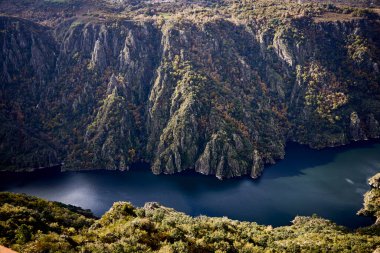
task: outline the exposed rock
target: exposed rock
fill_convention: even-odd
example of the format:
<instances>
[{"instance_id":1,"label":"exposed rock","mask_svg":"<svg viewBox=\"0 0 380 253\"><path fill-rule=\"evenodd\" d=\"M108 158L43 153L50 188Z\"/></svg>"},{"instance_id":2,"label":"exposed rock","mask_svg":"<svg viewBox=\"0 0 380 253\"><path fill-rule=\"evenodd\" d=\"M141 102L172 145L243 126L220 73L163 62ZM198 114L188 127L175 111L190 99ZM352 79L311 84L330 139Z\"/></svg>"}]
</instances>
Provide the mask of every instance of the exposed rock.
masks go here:
<instances>
[{"instance_id":1,"label":"exposed rock","mask_svg":"<svg viewBox=\"0 0 380 253\"><path fill-rule=\"evenodd\" d=\"M379 123L375 118L373 114L369 114L367 117L366 122L367 127L368 125L368 136L371 138L378 138L380 135L380 127Z\"/></svg>"},{"instance_id":2,"label":"exposed rock","mask_svg":"<svg viewBox=\"0 0 380 253\"><path fill-rule=\"evenodd\" d=\"M286 141L291 140L317 148L342 145L354 141L380 137L380 103L379 76L372 73L379 62L378 16L372 15L328 22L319 17L318 22L313 18L321 12L332 12L323 5L274 5L272 11L284 11L280 8L299 8L299 16L269 16L263 19L238 14L227 2L224 14L211 7L205 10L211 18L203 18L184 3L177 14L192 13L189 17L175 15L164 20L159 14L145 17L131 10L129 18L117 16L111 7L104 9L105 16L87 14L59 19L47 27L25 20L4 16L0 17L1 101L0 122L1 126L0 169L5 170L44 167L64 163L64 169L84 169L101 168L127 170L129 165L141 159L151 163L153 172L169 174L191 169L203 174L226 178L249 175L253 178L260 176L265 164L272 164L284 157Z\"/></svg>"},{"instance_id":3,"label":"exposed rock","mask_svg":"<svg viewBox=\"0 0 380 253\"><path fill-rule=\"evenodd\" d=\"M365 139L366 137L364 132L361 126L361 121L359 118L357 113L356 112L352 112L350 116L350 128L352 139L356 141L358 140Z\"/></svg>"},{"instance_id":4,"label":"exposed rock","mask_svg":"<svg viewBox=\"0 0 380 253\"><path fill-rule=\"evenodd\" d=\"M371 216L375 216L376 218L376 225L380 225L380 173L377 173L377 174L369 179L368 182L371 187L371 190L367 192L364 196L364 207L357 213L360 215Z\"/></svg>"},{"instance_id":5,"label":"exposed rock","mask_svg":"<svg viewBox=\"0 0 380 253\"><path fill-rule=\"evenodd\" d=\"M159 203L155 202L148 202L144 204L144 209L149 210L153 210L161 207L161 205Z\"/></svg>"},{"instance_id":6,"label":"exposed rock","mask_svg":"<svg viewBox=\"0 0 380 253\"><path fill-rule=\"evenodd\" d=\"M373 188L378 189L380 189L380 173L379 173L375 175L368 180L369 185Z\"/></svg>"},{"instance_id":7,"label":"exposed rock","mask_svg":"<svg viewBox=\"0 0 380 253\"><path fill-rule=\"evenodd\" d=\"M112 91L113 93L115 89L117 93L117 89L119 86L118 82L114 74L113 73L108 84L107 89L107 93L108 95L112 94Z\"/></svg>"},{"instance_id":8,"label":"exposed rock","mask_svg":"<svg viewBox=\"0 0 380 253\"><path fill-rule=\"evenodd\" d=\"M105 68L106 64L106 56L103 44L102 43L98 38L95 43L91 58L91 63L93 67L97 67L98 69L102 70Z\"/></svg>"},{"instance_id":9,"label":"exposed rock","mask_svg":"<svg viewBox=\"0 0 380 253\"><path fill-rule=\"evenodd\" d=\"M256 178L260 176L263 170L263 163L259 154L257 150L254 150L253 155L253 164L251 172L251 176L252 178Z\"/></svg>"}]
</instances>

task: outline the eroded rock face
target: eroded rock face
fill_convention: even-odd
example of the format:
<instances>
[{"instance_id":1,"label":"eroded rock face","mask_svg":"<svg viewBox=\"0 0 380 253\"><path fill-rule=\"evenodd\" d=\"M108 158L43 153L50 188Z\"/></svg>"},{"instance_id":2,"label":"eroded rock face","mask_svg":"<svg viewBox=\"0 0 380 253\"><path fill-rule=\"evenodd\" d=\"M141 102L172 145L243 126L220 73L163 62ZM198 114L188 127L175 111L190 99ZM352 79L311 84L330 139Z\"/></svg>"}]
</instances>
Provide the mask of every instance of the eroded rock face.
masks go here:
<instances>
[{"instance_id":1,"label":"eroded rock face","mask_svg":"<svg viewBox=\"0 0 380 253\"><path fill-rule=\"evenodd\" d=\"M372 216L376 217L376 221L375 225L380 225L380 173L378 173L372 177L368 180L369 185L371 186L371 190L367 192L364 196L364 207L357 213L360 215Z\"/></svg>"},{"instance_id":2,"label":"eroded rock face","mask_svg":"<svg viewBox=\"0 0 380 253\"><path fill-rule=\"evenodd\" d=\"M50 142L50 136L46 133L42 133L37 130L41 124L40 112L48 109L44 104L41 94L45 92L49 89L49 81L53 76L56 60L57 51L55 41L48 29L27 21L21 19L0 17L0 57L1 61L0 82L1 87L0 98L1 108L0 118L1 122L0 133L0 139L1 167L12 170L16 170L22 168L35 168L51 166L60 164L59 149L54 142Z\"/></svg>"},{"instance_id":3,"label":"eroded rock face","mask_svg":"<svg viewBox=\"0 0 380 253\"><path fill-rule=\"evenodd\" d=\"M380 62L379 55L375 53L380 47L376 32L379 23L362 19L340 22L316 22L307 17L292 20L287 23L269 26L266 22L243 20L237 23L226 19L213 19L197 22L181 19L160 23L147 19L142 21L77 19L64 20L57 27L47 28L29 22L8 17L1 17L0 47L2 92L1 125L3 133L1 141L1 169L42 167L63 162L65 169L89 169L94 168L127 169L130 164L141 159L152 163L152 172L169 174L191 169L203 174L226 178L247 175L256 178L261 175L264 165L283 158L286 141L291 140L318 148L341 145L354 141L379 137L380 101L379 76L371 74ZM361 55L372 56L362 61ZM359 50L363 50L362 55L354 54Z\"/></svg>"},{"instance_id":4,"label":"eroded rock face","mask_svg":"<svg viewBox=\"0 0 380 253\"><path fill-rule=\"evenodd\" d=\"M361 121L357 113L356 112L352 112L350 116L350 125L351 135L353 139L353 140L357 141L358 140L365 139L367 138L361 126Z\"/></svg>"},{"instance_id":5,"label":"eroded rock face","mask_svg":"<svg viewBox=\"0 0 380 253\"><path fill-rule=\"evenodd\" d=\"M374 115L373 114L369 114L366 119L366 124L368 128L368 134L370 138L378 138L380 135L380 126L378 121L376 120Z\"/></svg>"}]
</instances>

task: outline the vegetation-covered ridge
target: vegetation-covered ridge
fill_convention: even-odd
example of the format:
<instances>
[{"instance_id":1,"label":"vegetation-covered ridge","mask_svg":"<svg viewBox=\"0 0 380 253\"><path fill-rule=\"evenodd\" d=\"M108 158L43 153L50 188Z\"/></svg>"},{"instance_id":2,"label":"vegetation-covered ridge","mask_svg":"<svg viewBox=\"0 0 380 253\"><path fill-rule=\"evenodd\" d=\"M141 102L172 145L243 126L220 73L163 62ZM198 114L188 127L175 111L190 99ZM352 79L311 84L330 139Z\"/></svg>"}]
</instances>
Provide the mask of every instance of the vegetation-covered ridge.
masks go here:
<instances>
[{"instance_id":1,"label":"vegetation-covered ridge","mask_svg":"<svg viewBox=\"0 0 380 253\"><path fill-rule=\"evenodd\" d=\"M297 1L159 1L31 0L13 1L0 1L0 84L0 170L21 170L62 165L64 169L128 169L130 164L142 160L149 162L154 173L174 173L189 169L223 178L249 175L254 178L260 175L264 166L284 157L286 141L295 141L316 148L343 145L354 141L380 137L380 21L377 8L365 8L342 4L333 4Z\"/></svg>"},{"instance_id":2,"label":"vegetation-covered ridge","mask_svg":"<svg viewBox=\"0 0 380 253\"><path fill-rule=\"evenodd\" d=\"M148 203L142 208L136 208L126 202L115 202L110 210L99 219L92 217L88 212L81 209L20 194L7 193L3 192L0 196L0 243L21 253L78 252L102 252L106 253L127 252L176 252L180 253L193 252L272 252L373 252L380 247L380 228L378 222L371 226L351 231L332 222L316 216L310 217L295 217L292 225L274 228L270 226L265 226L252 222L245 222L223 218L213 218L204 216L192 217L155 203ZM367 197L373 195L373 190L380 190L379 184L372 185L373 189L365 195L365 210L361 213L370 215L379 214L379 197ZM373 180L379 181L380 173Z\"/></svg>"}]
</instances>

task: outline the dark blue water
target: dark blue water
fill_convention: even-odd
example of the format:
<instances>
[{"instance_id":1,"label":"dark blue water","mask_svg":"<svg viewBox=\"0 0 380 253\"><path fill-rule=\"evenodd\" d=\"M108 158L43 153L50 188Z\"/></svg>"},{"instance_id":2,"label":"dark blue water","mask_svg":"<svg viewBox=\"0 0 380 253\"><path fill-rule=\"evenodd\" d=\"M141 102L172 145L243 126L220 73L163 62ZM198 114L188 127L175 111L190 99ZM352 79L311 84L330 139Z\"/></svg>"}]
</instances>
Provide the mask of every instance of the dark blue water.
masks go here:
<instances>
[{"instance_id":1,"label":"dark blue water","mask_svg":"<svg viewBox=\"0 0 380 253\"><path fill-rule=\"evenodd\" d=\"M44 171L18 174L0 173L0 191L7 191L25 193L90 209L97 215L101 215L110 208L114 201L131 201L135 206L140 206L149 201L155 201L191 215L226 216L233 219L255 221L261 224L270 224L275 226L286 225L297 215L311 215L315 213L321 216L332 220L339 224L353 228L370 224L374 221L370 218L356 216L356 212L361 208L364 194L369 188L366 180L380 170L380 143L368 143L357 144L342 148L326 149L321 151L313 150L301 145L290 144L287 149L287 154L284 160L271 167L266 168L262 177L257 180L253 180L248 177L221 181L211 176L205 176L189 172L173 175L154 176L146 166L138 166L128 172L99 170L95 171L71 172Z\"/></svg>"}]
</instances>

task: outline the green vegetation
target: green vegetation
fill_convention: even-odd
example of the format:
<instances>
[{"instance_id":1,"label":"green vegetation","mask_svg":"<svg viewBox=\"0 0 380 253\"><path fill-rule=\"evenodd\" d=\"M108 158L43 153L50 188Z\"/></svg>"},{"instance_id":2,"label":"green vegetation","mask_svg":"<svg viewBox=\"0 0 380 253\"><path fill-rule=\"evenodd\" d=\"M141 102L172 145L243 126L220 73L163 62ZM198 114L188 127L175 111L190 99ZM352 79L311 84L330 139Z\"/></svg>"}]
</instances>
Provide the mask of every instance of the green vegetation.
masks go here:
<instances>
[{"instance_id":1,"label":"green vegetation","mask_svg":"<svg viewBox=\"0 0 380 253\"><path fill-rule=\"evenodd\" d=\"M348 102L348 97L345 93L347 89L346 89L345 85L340 84L335 76L331 73L322 68L316 63L312 62L309 68L305 67L303 73L302 70L298 70L302 72L300 74L302 79L306 86L305 100L306 106L311 107L321 118L326 119L332 123L341 119L339 115L333 113Z\"/></svg>"},{"instance_id":2,"label":"green vegetation","mask_svg":"<svg viewBox=\"0 0 380 253\"><path fill-rule=\"evenodd\" d=\"M365 60L371 57L371 51L369 48L369 43L365 39L360 36L352 34L348 37L348 45L347 47L350 59L351 59L359 64L363 63Z\"/></svg>"},{"instance_id":3,"label":"green vegetation","mask_svg":"<svg viewBox=\"0 0 380 253\"><path fill-rule=\"evenodd\" d=\"M89 212L78 208L23 195L3 192L0 196L0 243L20 252L36 253L61 252L102 252L106 253L123 252L176 252L180 253L193 252L244 252L248 253L257 252L362 252L372 252L380 246L380 227L378 222L370 227L361 228L356 231L351 231L315 215L311 217L295 217L292 225L274 228L270 226L265 226L252 222L245 222L223 218L213 218L204 216L192 217L155 203L146 203L143 208L136 208L126 202L115 202L110 210L99 219L94 218ZM375 195L380 188L379 173L369 181L373 189L366 194L364 208L359 214L379 216L379 195Z\"/></svg>"},{"instance_id":4,"label":"green vegetation","mask_svg":"<svg viewBox=\"0 0 380 253\"><path fill-rule=\"evenodd\" d=\"M121 95L122 91L118 91L118 87L113 87L113 90L109 91L107 96L101 103L100 108L93 122L88 125L86 133L86 141L88 144L88 148L84 153L85 157L83 158L84 162L86 158L91 159L88 163L87 167L104 167L123 170L127 169L127 165L133 162L135 157L134 147L138 146L135 136L136 134L126 131L126 129L137 129L133 126L125 127L134 120L130 119L134 116L127 113L131 111L125 98ZM119 82L115 80L114 82Z\"/></svg>"},{"instance_id":5,"label":"green vegetation","mask_svg":"<svg viewBox=\"0 0 380 253\"><path fill-rule=\"evenodd\" d=\"M181 1L158 3L136 0L120 2L116 1L70 0L69 5L33 0L21 0L20 4L6 0L0 2L3 13L0 20L0 55L2 62L0 80L2 84L0 110L0 134L2 141L0 148L0 170L32 170L37 168L63 165L63 169L127 169L130 164L140 160L150 162L154 173L173 173L189 169L223 178L247 175L257 179L266 164L272 164L284 157L286 142L291 140L318 148L342 145L354 141L380 137L380 49L378 8L364 9L365 4L334 4L330 1L286 1L268 0L246 1Z\"/></svg>"},{"instance_id":6,"label":"green vegetation","mask_svg":"<svg viewBox=\"0 0 380 253\"><path fill-rule=\"evenodd\" d=\"M10 247L18 251L23 252L73 252L74 241L67 240L71 236L80 233L90 227L94 222L94 217L90 211L84 210L79 208L24 195L7 193L0 193L0 244Z\"/></svg>"}]
</instances>

